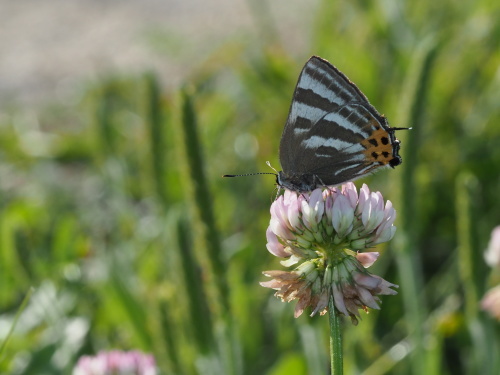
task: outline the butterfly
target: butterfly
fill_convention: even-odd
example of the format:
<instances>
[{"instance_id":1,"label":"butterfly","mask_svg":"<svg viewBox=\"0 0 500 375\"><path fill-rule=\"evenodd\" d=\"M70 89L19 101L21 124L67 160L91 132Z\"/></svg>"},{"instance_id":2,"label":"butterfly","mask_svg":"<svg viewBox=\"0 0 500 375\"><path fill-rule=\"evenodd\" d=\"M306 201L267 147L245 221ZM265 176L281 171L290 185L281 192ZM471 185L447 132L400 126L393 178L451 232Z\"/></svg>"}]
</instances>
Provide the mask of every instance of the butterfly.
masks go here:
<instances>
[{"instance_id":1,"label":"butterfly","mask_svg":"<svg viewBox=\"0 0 500 375\"><path fill-rule=\"evenodd\" d=\"M395 131L408 128L391 128L386 120L369 102L365 95L341 72L326 60L313 55L303 67L295 89L288 117L282 135L279 150L279 158L282 170L276 174L276 182L279 187L302 193L311 191L318 187L335 186L358 178L384 167L395 167L403 162L399 154L400 142L395 136ZM229 178L237 175L224 175Z\"/></svg>"}]
</instances>

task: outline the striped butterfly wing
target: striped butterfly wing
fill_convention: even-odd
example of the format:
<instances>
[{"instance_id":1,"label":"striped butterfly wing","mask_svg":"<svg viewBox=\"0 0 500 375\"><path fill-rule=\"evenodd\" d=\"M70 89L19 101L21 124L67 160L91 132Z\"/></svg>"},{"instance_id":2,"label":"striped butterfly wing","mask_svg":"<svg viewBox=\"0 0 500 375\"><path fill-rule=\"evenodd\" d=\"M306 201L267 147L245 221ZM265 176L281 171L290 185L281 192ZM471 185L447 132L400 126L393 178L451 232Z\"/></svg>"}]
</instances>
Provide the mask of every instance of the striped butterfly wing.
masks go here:
<instances>
[{"instance_id":1,"label":"striped butterfly wing","mask_svg":"<svg viewBox=\"0 0 500 375\"><path fill-rule=\"evenodd\" d=\"M281 185L290 189L300 191L311 190L319 186L337 185L355 179L385 165L396 166L402 161L398 154L399 143L384 117L380 115L356 86L343 74L325 60L314 56L308 60L301 73L294 94L288 119L283 132L280 145L280 161L283 171L280 175Z\"/></svg>"}]
</instances>

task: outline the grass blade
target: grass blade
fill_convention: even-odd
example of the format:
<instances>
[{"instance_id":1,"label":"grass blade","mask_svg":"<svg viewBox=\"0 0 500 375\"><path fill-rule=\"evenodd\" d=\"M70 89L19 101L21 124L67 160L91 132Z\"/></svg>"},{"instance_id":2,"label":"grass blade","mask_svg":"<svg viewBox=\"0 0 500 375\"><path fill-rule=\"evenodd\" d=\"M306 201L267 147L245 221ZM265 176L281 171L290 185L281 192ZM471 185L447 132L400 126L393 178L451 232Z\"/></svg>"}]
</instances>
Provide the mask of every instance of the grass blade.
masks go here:
<instances>
[{"instance_id":1,"label":"grass blade","mask_svg":"<svg viewBox=\"0 0 500 375\"><path fill-rule=\"evenodd\" d=\"M416 199L418 188L414 177L414 172L418 163L417 158L424 118L426 94L430 87L430 75L437 50L437 43L433 40L426 40L417 51L417 56L413 59L414 63L406 84L405 97L406 101L402 104L403 115L399 123L413 128L404 143L401 188L401 201L398 209L401 230L396 237L395 247L398 251L397 259L401 285L407 319L407 328L414 350L411 355L412 367L415 374L425 373L426 363L424 344L425 333L422 327L428 312L421 292L423 288L423 277L421 267L421 261L418 255L418 229L415 224L415 214L417 207Z\"/></svg>"}]
</instances>

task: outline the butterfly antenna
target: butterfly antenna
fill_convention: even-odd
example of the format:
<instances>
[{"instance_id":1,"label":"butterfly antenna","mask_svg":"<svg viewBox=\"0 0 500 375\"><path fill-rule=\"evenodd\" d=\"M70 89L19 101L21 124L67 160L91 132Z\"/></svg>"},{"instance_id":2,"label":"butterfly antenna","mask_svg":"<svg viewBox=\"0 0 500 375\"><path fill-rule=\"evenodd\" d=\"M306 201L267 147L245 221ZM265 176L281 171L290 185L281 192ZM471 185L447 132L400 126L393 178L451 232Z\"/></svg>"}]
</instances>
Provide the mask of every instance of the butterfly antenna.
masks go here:
<instances>
[{"instance_id":1,"label":"butterfly antenna","mask_svg":"<svg viewBox=\"0 0 500 375\"><path fill-rule=\"evenodd\" d=\"M389 130L395 130L393 131L402 130L412 130L412 127L406 128L408 127L393 127Z\"/></svg>"},{"instance_id":2,"label":"butterfly antenna","mask_svg":"<svg viewBox=\"0 0 500 375\"><path fill-rule=\"evenodd\" d=\"M274 168L271 165L269 161L266 161L266 164L277 173L267 172L259 172L246 174L232 175L224 175L221 177L239 177L246 176L261 175L268 174L277 176L278 175L278 171Z\"/></svg>"},{"instance_id":3,"label":"butterfly antenna","mask_svg":"<svg viewBox=\"0 0 500 375\"><path fill-rule=\"evenodd\" d=\"M272 169L276 172L277 175L278 173L278 171L273 167L272 166L269 161L266 161L266 164Z\"/></svg>"},{"instance_id":4,"label":"butterfly antenna","mask_svg":"<svg viewBox=\"0 0 500 375\"><path fill-rule=\"evenodd\" d=\"M258 172L256 173L240 174L236 175L228 174L221 176L224 177L240 177L247 176L260 175L267 174L276 175L275 173L267 172Z\"/></svg>"}]
</instances>

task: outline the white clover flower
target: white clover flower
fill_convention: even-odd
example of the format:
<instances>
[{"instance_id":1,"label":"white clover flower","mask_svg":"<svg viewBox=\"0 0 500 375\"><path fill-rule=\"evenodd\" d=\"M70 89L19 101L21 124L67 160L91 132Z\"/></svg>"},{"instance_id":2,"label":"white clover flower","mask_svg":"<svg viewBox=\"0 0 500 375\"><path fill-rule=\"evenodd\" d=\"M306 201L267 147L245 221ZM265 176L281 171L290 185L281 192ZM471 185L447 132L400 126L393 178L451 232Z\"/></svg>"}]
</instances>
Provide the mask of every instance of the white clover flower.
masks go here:
<instances>
[{"instance_id":1,"label":"white clover flower","mask_svg":"<svg viewBox=\"0 0 500 375\"><path fill-rule=\"evenodd\" d=\"M288 190L272 204L270 225L266 233L268 250L275 256L288 259L281 262L285 267L296 266L292 271L264 271L265 275L273 279L269 281L261 282L262 286L277 290L276 295L284 301L298 300L295 310L295 317L299 317L308 306L312 309L311 315L326 313L329 299L333 298L336 309L350 318L356 324L360 309L366 310L370 308L379 309L379 295L392 295L397 293L392 288L398 286L370 273L365 269L375 262L379 254L375 252L356 253L392 239L396 229L393 224L397 215L390 201L385 202L379 192L371 192L366 184L362 186L359 196L354 183L348 183L339 188L317 189L309 193L297 193Z\"/></svg>"}]
</instances>

